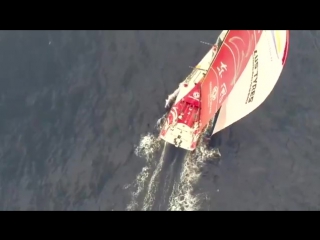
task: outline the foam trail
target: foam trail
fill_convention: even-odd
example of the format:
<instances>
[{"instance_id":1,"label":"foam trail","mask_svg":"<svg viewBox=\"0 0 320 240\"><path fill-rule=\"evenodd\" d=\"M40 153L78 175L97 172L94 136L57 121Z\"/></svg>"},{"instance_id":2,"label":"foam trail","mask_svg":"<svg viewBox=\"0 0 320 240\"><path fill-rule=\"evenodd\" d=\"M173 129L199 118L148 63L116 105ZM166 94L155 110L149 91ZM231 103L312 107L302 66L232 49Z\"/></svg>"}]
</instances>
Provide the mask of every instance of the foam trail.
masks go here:
<instances>
[{"instance_id":1,"label":"foam trail","mask_svg":"<svg viewBox=\"0 0 320 240\"><path fill-rule=\"evenodd\" d=\"M161 140L154 136L153 134L149 133L146 135L141 137L141 139L139 145L136 147L135 152L136 156L138 156L147 160L147 163L152 163L152 162L157 151L160 150L161 146Z\"/></svg>"},{"instance_id":2,"label":"foam trail","mask_svg":"<svg viewBox=\"0 0 320 240\"><path fill-rule=\"evenodd\" d=\"M217 149L208 149L205 144L200 144L199 146L193 154L188 154L184 160L183 168L180 175L180 179L179 183L175 183L174 188L170 197L170 201L169 203L168 210L177 211L194 211L199 210L202 196L194 194L193 188L197 183L201 175L202 171L201 171L206 161L206 160L214 158L217 153Z\"/></svg>"},{"instance_id":3,"label":"foam trail","mask_svg":"<svg viewBox=\"0 0 320 240\"><path fill-rule=\"evenodd\" d=\"M186 151L182 149L179 149L172 145L168 144L165 151L165 155L163 161L163 165L160 173L158 179L157 190L155 194L155 198L153 202L152 209L157 210L166 210L169 203L170 196L172 192L174 184L179 181L179 177Z\"/></svg>"},{"instance_id":4,"label":"foam trail","mask_svg":"<svg viewBox=\"0 0 320 240\"><path fill-rule=\"evenodd\" d=\"M182 167L179 178L174 182L172 191L169 198L167 209L173 211L192 211L199 210L202 197L200 194L195 194L193 189L199 180L205 161L216 157L217 151L216 149L208 149L205 144L201 143L194 153L188 153L183 160ZM138 200L144 190L145 190L148 179L149 181L148 185L142 206L142 210L151 210L152 207L155 201L156 191L159 186L159 176L164 164L166 148L166 145L164 146L159 160L155 159L155 154L161 147L161 140L150 133L143 137L142 137L139 145L136 149L135 154L146 159L147 160L147 164L138 175L135 182L136 191L131 192L132 198L130 203L127 207L127 210L138 210ZM164 182L165 192L168 185ZM151 169L155 169L153 173Z\"/></svg>"},{"instance_id":5,"label":"foam trail","mask_svg":"<svg viewBox=\"0 0 320 240\"><path fill-rule=\"evenodd\" d=\"M157 188L157 182L155 182L158 178L160 172L162 168L164 160L165 146L164 146L159 162L150 180L148 187L148 191L144 200L142 210L148 210L151 208L154 201L155 195Z\"/></svg>"},{"instance_id":6,"label":"foam trail","mask_svg":"<svg viewBox=\"0 0 320 240\"><path fill-rule=\"evenodd\" d=\"M146 135L141 137L140 144L136 147L135 152L136 155L145 159L147 164L146 166L142 168L141 172L137 175L136 179L133 184L126 185L125 187L126 189L133 185L137 189L131 193L131 201L128 205L126 209L130 211L137 210L138 206L138 199L141 194L145 188L145 186L150 175L154 162L154 158L155 154L161 147L161 142L155 136L150 133Z\"/></svg>"},{"instance_id":7,"label":"foam trail","mask_svg":"<svg viewBox=\"0 0 320 240\"><path fill-rule=\"evenodd\" d=\"M136 182L135 186L137 187L137 190L132 192L132 197L131 201L127 207L128 212L129 211L133 211L137 209L138 205L138 198L143 190L144 190L144 187L149 175L149 170L150 170L148 166L144 167L143 167L141 172L138 175L135 182ZM131 185L128 186L124 188L127 188Z\"/></svg>"},{"instance_id":8,"label":"foam trail","mask_svg":"<svg viewBox=\"0 0 320 240\"><path fill-rule=\"evenodd\" d=\"M180 210L191 211L198 210L199 206L198 207L199 198L193 194L193 187L196 183L200 176L199 168L197 168L197 164L190 155L186 157L184 162L180 177L180 182L174 185L174 189L171 194L170 199L168 210L175 210L173 211Z\"/></svg>"}]
</instances>

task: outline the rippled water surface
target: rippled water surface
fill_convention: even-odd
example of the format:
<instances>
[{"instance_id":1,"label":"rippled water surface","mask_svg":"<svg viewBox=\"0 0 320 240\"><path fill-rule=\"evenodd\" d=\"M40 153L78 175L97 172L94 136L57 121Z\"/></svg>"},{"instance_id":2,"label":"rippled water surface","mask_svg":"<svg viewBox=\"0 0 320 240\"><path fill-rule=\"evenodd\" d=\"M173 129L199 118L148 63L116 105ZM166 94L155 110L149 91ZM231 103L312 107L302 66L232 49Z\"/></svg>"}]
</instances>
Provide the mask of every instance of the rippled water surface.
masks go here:
<instances>
[{"instance_id":1,"label":"rippled water surface","mask_svg":"<svg viewBox=\"0 0 320 240\"><path fill-rule=\"evenodd\" d=\"M256 111L223 131L217 136L222 156L221 161L210 159L202 161L195 155L191 161L185 153L169 148L166 155L162 152L163 144L149 139L149 144L158 151L152 154L141 156L136 149L144 138L152 137L154 123L163 114L164 99L191 70L188 66L196 65L209 49L199 41L214 42L220 31L0 31L0 210L167 210L293 210L320 209L320 120L319 87L320 31L291 31L290 46L288 60L280 79L271 95Z\"/></svg>"}]
</instances>

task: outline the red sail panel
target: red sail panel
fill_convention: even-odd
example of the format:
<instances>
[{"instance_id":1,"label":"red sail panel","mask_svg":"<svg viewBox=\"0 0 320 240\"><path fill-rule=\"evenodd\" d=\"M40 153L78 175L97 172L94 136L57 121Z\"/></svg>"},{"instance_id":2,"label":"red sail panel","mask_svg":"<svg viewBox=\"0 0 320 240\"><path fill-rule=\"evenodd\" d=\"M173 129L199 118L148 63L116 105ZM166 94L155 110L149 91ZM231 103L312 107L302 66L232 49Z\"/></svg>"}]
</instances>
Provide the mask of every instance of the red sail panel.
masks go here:
<instances>
[{"instance_id":1,"label":"red sail panel","mask_svg":"<svg viewBox=\"0 0 320 240\"><path fill-rule=\"evenodd\" d=\"M228 96L239 77L241 75L254 51L262 33L262 30L229 30L216 56L211 65L205 78L202 83L201 90L201 95L200 130L202 130L214 116L217 111L221 106L223 102Z\"/></svg>"}]
</instances>

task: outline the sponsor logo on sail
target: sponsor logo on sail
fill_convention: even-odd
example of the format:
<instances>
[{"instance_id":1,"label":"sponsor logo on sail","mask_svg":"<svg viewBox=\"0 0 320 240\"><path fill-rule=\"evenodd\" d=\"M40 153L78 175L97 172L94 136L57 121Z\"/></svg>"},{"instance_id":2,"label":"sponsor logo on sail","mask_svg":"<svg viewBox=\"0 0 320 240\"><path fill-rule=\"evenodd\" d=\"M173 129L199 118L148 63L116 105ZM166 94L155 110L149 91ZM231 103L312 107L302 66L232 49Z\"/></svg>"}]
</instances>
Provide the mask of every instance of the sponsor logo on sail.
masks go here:
<instances>
[{"instance_id":1,"label":"sponsor logo on sail","mask_svg":"<svg viewBox=\"0 0 320 240\"><path fill-rule=\"evenodd\" d=\"M221 86L221 90L220 95L219 103L221 103L224 97L227 93L227 88L225 83L224 82Z\"/></svg>"},{"instance_id":2,"label":"sponsor logo on sail","mask_svg":"<svg viewBox=\"0 0 320 240\"><path fill-rule=\"evenodd\" d=\"M216 86L212 87L212 83L210 81L210 85L209 100L209 113L213 112L212 111L212 103L216 100L218 91L218 87Z\"/></svg>"},{"instance_id":3,"label":"sponsor logo on sail","mask_svg":"<svg viewBox=\"0 0 320 240\"><path fill-rule=\"evenodd\" d=\"M250 86L248 94L246 101L246 104L252 102L254 98L257 85L258 75L258 55L257 50L255 50L253 55L253 59L252 74Z\"/></svg>"}]
</instances>

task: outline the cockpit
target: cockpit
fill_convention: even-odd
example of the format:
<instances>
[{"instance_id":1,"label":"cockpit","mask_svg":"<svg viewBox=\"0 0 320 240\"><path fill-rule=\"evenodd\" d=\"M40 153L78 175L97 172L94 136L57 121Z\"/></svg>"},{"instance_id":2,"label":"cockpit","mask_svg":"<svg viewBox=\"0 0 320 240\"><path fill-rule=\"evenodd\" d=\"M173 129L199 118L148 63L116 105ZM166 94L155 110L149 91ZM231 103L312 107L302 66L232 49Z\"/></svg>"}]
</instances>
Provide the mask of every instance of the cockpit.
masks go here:
<instances>
[{"instance_id":1,"label":"cockpit","mask_svg":"<svg viewBox=\"0 0 320 240\"><path fill-rule=\"evenodd\" d=\"M194 124L199 121L200 115L200 86L198 83L180 102L178 118L178 122L186 125L190 127L191 128L193 128Z\"/></svg>"}]
</instances>

